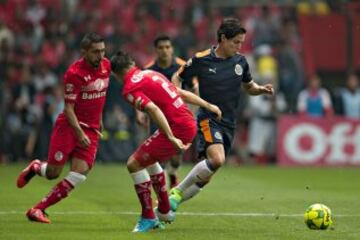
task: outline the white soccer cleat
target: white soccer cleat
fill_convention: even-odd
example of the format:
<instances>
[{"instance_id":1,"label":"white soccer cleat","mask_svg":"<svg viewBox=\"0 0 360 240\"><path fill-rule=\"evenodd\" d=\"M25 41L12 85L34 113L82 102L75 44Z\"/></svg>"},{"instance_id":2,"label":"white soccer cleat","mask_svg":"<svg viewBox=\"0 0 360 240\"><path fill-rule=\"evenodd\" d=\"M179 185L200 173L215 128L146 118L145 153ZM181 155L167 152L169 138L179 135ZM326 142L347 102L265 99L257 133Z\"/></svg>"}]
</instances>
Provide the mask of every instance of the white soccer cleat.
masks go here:
<instances>
[{"instance_id":1,"label":"white soccer cleat","mask_svg":"<svg viewBox=\"0 0 360 240\"><path fill-rule=\"evenodd\" d=\"M169 223L171 223L175 220L176 214L171 210L169 210L169 212L165 214L161 213L158 209L157 207L153 209L155 210L154 211L159 220L163 222L171 224Z\"/></svg>"}]
</instances>

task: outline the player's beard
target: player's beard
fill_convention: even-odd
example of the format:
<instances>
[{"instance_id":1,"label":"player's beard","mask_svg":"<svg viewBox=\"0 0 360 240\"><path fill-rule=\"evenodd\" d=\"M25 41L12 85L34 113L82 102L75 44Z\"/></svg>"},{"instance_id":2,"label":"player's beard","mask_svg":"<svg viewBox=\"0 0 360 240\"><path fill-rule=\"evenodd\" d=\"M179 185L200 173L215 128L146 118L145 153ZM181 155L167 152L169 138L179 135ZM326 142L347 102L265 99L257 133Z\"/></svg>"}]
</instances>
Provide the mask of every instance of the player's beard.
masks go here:
<instances>
[{"instance_id":1,"label":"player's beard","mask_svg":"<svg viewBox=\"0 0 360 240\"><path fill-rule=\"evenodd\" d=\"M94 68L98 68L100 64L101 60L96 60L91 63L91 64Z\"/></svg>"}]
</instances>

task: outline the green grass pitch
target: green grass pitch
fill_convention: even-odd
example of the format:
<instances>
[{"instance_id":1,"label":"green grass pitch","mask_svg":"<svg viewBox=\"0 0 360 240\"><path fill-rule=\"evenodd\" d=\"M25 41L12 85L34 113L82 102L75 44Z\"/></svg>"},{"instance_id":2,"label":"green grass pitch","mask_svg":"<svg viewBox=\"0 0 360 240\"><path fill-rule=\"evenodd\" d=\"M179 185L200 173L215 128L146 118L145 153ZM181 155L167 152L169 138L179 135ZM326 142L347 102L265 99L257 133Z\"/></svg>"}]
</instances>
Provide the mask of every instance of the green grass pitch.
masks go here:
<instances>
[{"instance_id":1,"label":"green grass pitch","mask_svg":"<svg viewBox=\"0 0 360 240\"><path fill-rule=\"evenodd\" d=\"M280 240L305 239L360 239L360 169L354 168L289 168L267 167L224 167L214 176L211 183L195 198L181 206L175 222L162 231L158 230L143 234L130 233L138 218L139 206L131 181L124 165L96 165L85 183L79 186L67 199L47 210L53 223L49 225L30 222L24 217L24 212L43 197L57 181L50 181L37 177L23 189L17 189L15 185L16 177L25 165L0 165L0 240L47 240L58 239L62 240L135 239L194 239L198 240L249 239ZM324 231L308 230L303 221L303 214L308 206L317 202L323 203L332 209L334 222L332 229ZM181 168L181 176L185 175L191 166Z\"/></svg>"}]
</instances>

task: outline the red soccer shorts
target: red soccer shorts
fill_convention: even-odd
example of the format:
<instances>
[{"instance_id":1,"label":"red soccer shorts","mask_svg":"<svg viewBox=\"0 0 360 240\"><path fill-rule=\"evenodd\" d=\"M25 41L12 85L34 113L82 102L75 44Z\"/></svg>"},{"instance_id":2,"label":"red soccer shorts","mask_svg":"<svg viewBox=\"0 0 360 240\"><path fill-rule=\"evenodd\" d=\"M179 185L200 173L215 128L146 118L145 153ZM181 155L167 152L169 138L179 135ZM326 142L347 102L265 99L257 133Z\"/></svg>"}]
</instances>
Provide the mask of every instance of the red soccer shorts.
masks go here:
<instances>
[{"instance_id":1,"label":"red soccer shorts","mask_svg":"<svg viewBox=\"0 0 360 240\"><path fill-rule=\"evenodd\" d=\"M82 147L79 142L77 137L72 127L68 123L64 121L65 122L56 122L56 123L52 132L49 149L48 156L48 163L55 165L64 165L70 157L77 158L85 161L91 169L94 164L98 145L99 137L95 130L90 128L83 128L85 134L90 138L91 144L86 148Z\"/></svg>"},{"instance_id":2,"label":"red soccer shorts","mask_svg":"<svg viewBox=\"0 0 360 240\"><path fill-rule=\"evenodd\" d=\"M169 160L173 156L179 152L167 138L164 134L157 130L154 134L149 137L134 153L134 158L139 162L141 166L146 167L156 162L163 162ZM183 141L184 144L191 143L196 135L196 126L195 122L193 123L191 122L186 124L182 123L181 125L171 127L174 135L175 136Z\"/></svg>"}]
</instances>

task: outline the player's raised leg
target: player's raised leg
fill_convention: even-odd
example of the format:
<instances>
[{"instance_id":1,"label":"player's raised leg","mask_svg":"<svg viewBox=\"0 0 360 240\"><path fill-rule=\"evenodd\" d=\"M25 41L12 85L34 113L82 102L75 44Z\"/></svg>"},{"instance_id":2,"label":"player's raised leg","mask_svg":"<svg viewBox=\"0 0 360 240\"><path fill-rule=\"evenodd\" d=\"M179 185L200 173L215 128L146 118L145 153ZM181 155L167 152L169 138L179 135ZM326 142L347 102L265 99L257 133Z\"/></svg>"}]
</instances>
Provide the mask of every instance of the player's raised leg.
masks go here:
<instances>
[{"instance_id":1,"label":"player's raised leg","mask_svg":"<svg viewBox=\"0 0 360 240\"><path fill-rule=\"evenodd\" d=\"M65 178L56 184L46 197L45 197L32 208L28 210L26 214L29 220L44 223L50 223L50 221L47 217L45 211L47 208L57 203L68 196L69 194L77 185L86 180L86 175L89 171L89 167L86 161L77 158L73 158L72 163L71 170ZM54 166L49 164L47 169L48 178L53 179L58 177L61 172L62 166Z\"/></svg>"},{"instance_id":2,"label":"player's raised leg","mask_svg":"<svg viewBox=\"0 0 360 240\"><path fill-rule=\"evenodd\" d=\"M30 180L36 175L42 176L45 177L46 175L46 170L47 164L48 163L44 162L39 161L41 160L35 159L24 169L18 177L17 180L17 186L18 188L22 188L29 183Z\"/></svg>"},{"instance_id":3,"label":"player's raised leg","mask_svg":"<svg viewBox=\"0 0 360 240\"><path fill-rule=\"evenodd\" d=\"M209 181L211 177L217 169L221 167L225 161L225 153L224 148L222 144L211 144L207 149L205 154L209 157L203 160L194 166L193 168L179 185L171 190L170 201L172 211L176 211L181 203L193 197L198 194L201 190Z\"/></svg>"},{"instance_id":4,"label":"player's raised leg","mask_svg":"<svg viewBox=\"0 0 360 240\"><path fill-rule=\"evenodd\" d=\"M63 168L63 165L54 165L46 163L45 162L41 163L40 161L36 162L35 163L36 160L29 165L28 169L30 169L30 174L34 176L31 172L38 174L45 177L50 180L53 179L57 178L60 174ZM51 222L47 215L45 211L45 208L41 209L37 207L38 203L37 205L29 209L26 213L27 218L31 221L34 221L42 223L49 223ZM27 178L26 172L26 168L20 175L18 179L18 183L21 182L21 177ZM36 166L38 164L41 166Z\"/></svg>"}]
</instances>

